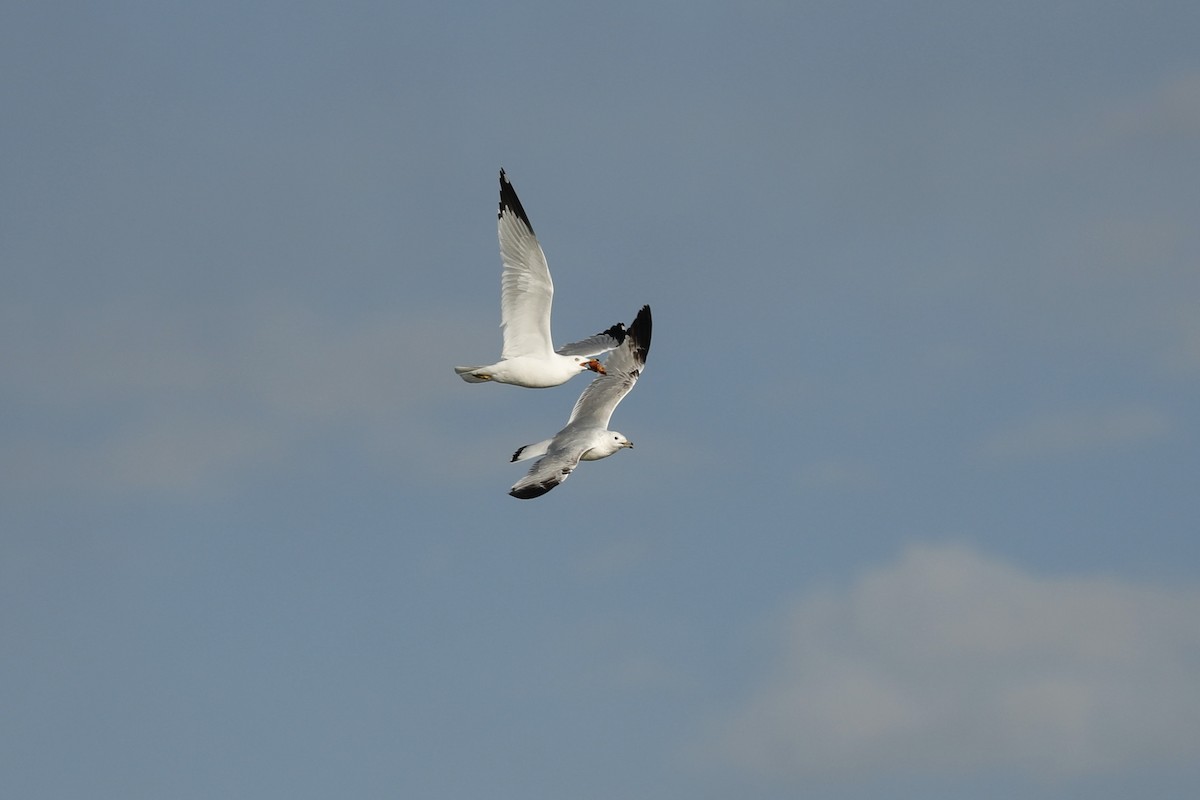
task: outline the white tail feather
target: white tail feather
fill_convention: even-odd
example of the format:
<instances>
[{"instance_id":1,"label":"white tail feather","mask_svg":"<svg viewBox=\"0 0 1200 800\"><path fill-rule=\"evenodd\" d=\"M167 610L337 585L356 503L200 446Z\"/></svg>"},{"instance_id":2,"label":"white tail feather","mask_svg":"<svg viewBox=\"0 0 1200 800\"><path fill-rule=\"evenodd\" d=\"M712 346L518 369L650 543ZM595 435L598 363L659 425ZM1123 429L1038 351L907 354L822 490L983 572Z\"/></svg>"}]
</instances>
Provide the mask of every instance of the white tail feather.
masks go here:
<instances>
[{"instance_id":1,"label":"white tail feather","mask_svg":"<svg viewBox=\"0 0 1200 800\"><path fill-rule=\"evenodd\" d=\"M549 439L538 443L522 446L515 451L509 463L517 462L540 457L546 454L553 439Z\"/></svg>"}]
</instances>

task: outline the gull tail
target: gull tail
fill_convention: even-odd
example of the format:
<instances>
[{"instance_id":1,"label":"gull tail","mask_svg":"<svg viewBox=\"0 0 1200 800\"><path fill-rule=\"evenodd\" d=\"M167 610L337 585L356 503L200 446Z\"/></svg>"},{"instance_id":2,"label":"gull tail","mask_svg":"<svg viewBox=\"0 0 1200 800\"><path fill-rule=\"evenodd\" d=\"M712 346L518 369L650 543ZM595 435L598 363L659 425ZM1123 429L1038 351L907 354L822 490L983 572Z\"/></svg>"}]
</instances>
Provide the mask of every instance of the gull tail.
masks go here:
<instances>
[{"instance_id":1,"label":"gull tail","mask_svg":"<svg viewBox=\"0 0 1200 800\"><path fill-rule=\"evenodd\" d=\"M535 444L525 445L517 449L510 460L510 463L522 461L542 456L547 453L552 440L549 439Z\"/></svg>"},{"instance_id":2,"label":"gull tail","mask_svg":"<svg viewBox=\"0 0 1200 800\"><path fill-rule=\"evenodd\" d=\"M483 367L479 366L455 366L454 371L465 381L471 383L479 383L489 381L490 377L483 377L474 373Z\"/></svg>"}]
</instances>

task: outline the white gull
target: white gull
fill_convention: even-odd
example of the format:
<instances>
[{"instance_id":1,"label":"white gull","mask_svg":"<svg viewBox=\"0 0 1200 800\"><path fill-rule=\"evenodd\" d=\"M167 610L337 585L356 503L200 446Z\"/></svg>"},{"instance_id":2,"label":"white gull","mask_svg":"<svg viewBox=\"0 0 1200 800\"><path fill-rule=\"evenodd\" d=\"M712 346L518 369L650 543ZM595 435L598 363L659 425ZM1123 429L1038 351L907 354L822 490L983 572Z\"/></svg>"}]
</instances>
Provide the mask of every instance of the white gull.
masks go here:
<instances>
[{"instance_id":1,"label":"white gull","mask_svg":"<svg viewBox=\"0 0 1200 800\"><path fill-rule=\"evenodd\" d=\"M501 360L494 364L479 366L456 366L455 370L466 382L477 383L490 381L532 388L545 388L559 385L587 369L604 375L605 369L595 357L619 346L625 338L624 324L620 323L591 337L554 349L551 336L551 313L553 286L545 257L527 216L503 169L500 173L500 195L498 221L498 235L503 266L501 281L501 307L503 344Z\"/></svg>"},{"instance_id":2,"label":"white gull","mask_svg":"<svg viewBox=\"0 0 1200 800\"><path fill-rule=\"evenodd\" d=\"M651 340L652 322L650 306L641 309L627 331L623 342L608 359L606 365L607 374L595 378L585 389L575 404L567 424L553 438L519 448L511 457L513 462L539 457L527 474L511 488L510 495L520 499L531 499L541 496L567 479L581 460L599 460L633 444L625 435L607 428L614 409L632 389L643 370Z\"/></svg>"}]
</instances>

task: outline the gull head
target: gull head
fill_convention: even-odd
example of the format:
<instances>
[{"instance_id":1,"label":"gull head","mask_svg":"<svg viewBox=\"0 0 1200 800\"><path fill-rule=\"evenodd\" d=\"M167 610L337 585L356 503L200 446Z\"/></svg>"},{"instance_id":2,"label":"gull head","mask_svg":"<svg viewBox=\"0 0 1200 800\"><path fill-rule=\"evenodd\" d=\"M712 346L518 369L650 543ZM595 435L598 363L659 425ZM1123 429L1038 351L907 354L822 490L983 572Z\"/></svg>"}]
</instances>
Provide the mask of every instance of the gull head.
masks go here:
<instances>
[{"instance_id":1,"label":"gull head","mask_svg":"<svg viewBox=\"0 0 1200 800\"><path fill-rule=\"evenodd\" d=\"M592 461L609 457L624 448L632 448L633 444L625 435L615 431L603 430L605 431L597 431L590 436L589 446L581 457L582 460Z\"/></svg>"},{"instance_id":2,"label":"gull head","mask_svg":"<svg viewBox=\"0 0 1200 800\"><path fill-rule=\"evenodd\" d=\"M610 440L610 446L614 452L623 448L628 448L632 449L634 445L624 434L614 431L608 431L607 434Z\"/></svg>"}]
</instances>

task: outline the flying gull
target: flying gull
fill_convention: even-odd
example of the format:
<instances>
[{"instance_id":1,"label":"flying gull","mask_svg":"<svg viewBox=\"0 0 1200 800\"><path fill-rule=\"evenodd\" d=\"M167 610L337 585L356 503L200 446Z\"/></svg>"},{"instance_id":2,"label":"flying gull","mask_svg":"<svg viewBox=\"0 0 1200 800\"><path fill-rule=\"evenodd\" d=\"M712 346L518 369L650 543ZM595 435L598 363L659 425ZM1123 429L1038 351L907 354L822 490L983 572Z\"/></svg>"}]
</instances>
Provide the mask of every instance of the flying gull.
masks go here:
<instances>
[{"instance_id":1,"label":"flying gull","mask_svg":"<svg viewBox=\"0 0 1200 800\"><path fill-rule=\"evenodd\" d=\"M594 357L619 347L626 336L624 324L619 323L593 336L555 349L551 337L551 313L553 285L544 254L516 193L502 168L500 172L500 195L498 221L498 235L503 266L501 281L501 305L503 345L500 362L483 366L455 367L455 372L469 383L494 382L536 388L558 386L586 369L604 375L605 367Z\"/></svg>"},{"instance_id":2,"label":"flying gull","mask_svg":"<svg viewBox=\"0 0 1200 800\"><path fill-rule=\"evenodd\" d=\"M643 370L651 340L652 324L651 311L648 305L641 309L627 331L623 343L609 357L606 364L607 374L596 377L585 389L575 404L567 424L551 439L521 447L512 456L512 462L540 457L525 476L512 487L509 494L520 499L531 499L541 496L567 479L581 460L599 460L633 444L623 433L609 430L607 426L615 408L632 389Z\"/></svg>"}]
</instances>

